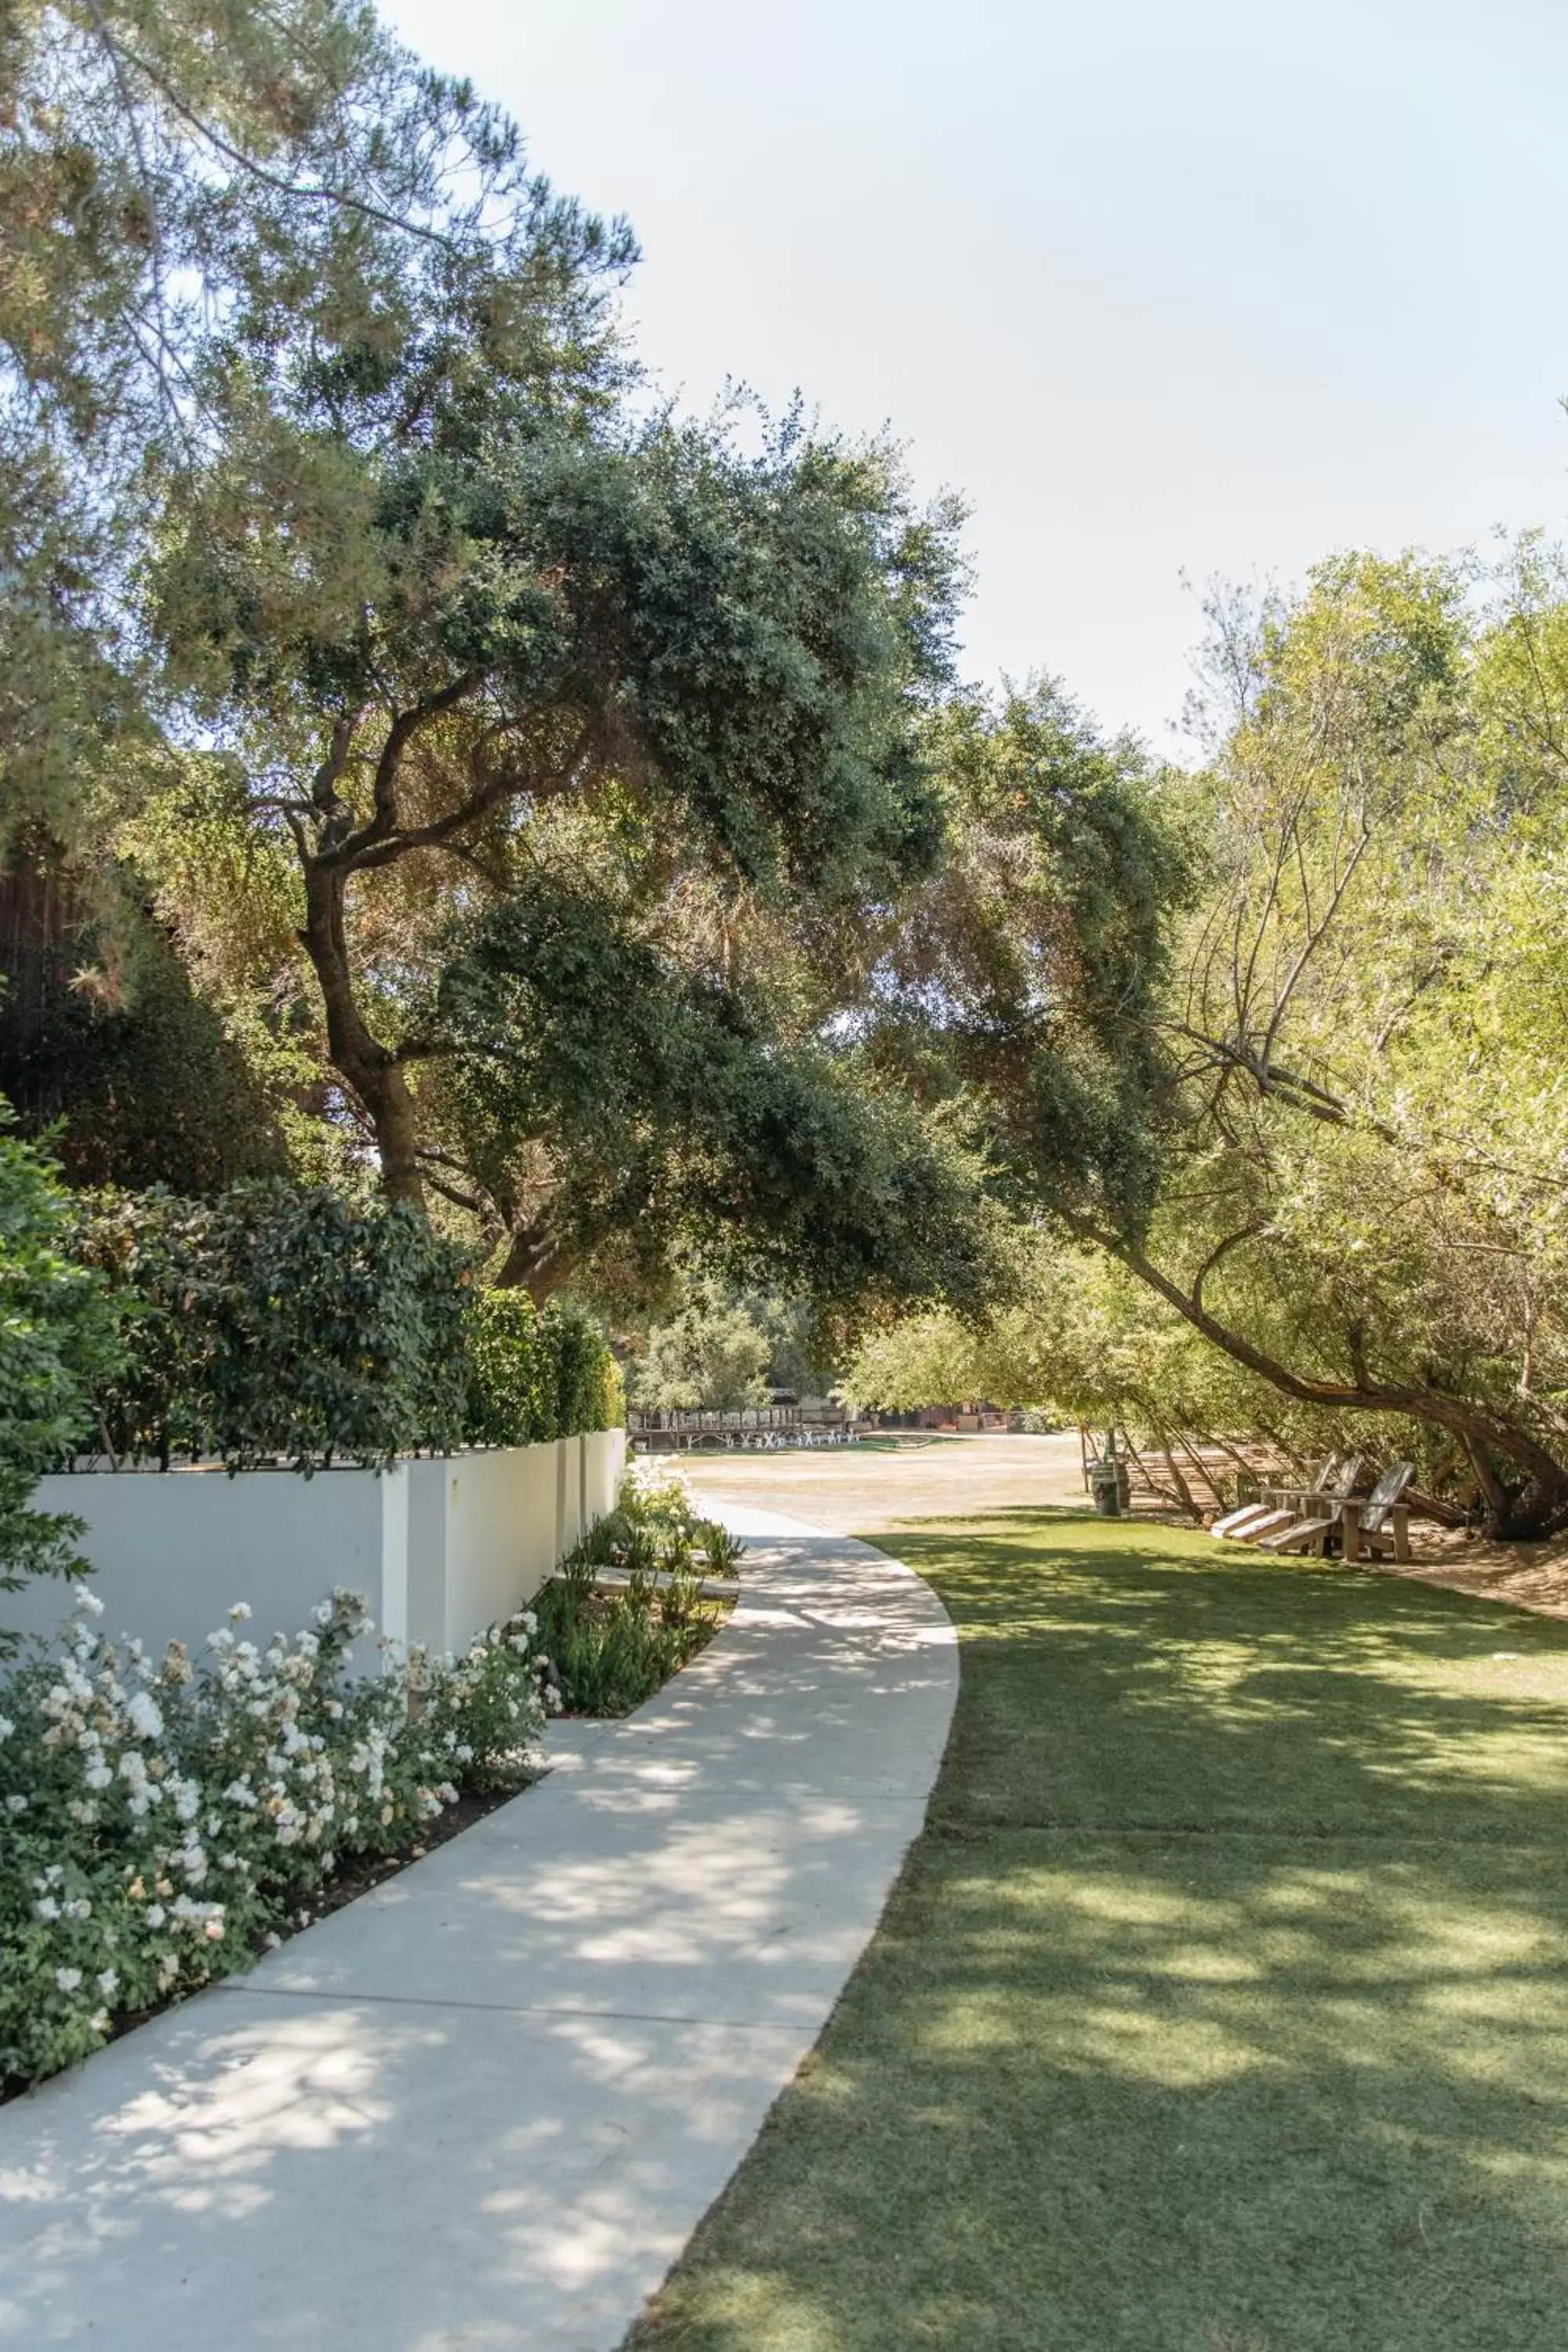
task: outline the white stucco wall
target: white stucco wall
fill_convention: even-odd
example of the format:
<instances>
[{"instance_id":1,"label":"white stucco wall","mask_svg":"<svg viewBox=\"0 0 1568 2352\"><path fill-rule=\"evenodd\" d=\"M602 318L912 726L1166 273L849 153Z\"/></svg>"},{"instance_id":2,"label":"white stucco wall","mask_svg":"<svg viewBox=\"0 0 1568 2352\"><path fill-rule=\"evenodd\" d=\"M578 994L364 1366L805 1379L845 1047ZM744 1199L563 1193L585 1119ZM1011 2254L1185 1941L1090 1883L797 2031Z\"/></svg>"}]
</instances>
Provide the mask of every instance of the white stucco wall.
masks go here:
<instances>
[{"instance_id":1,"label":"white stucco wall","mask_svg":"<svg viewBox=\"0 0 1568 2352\"><path fill-rule=\"evenodd\" d=\"M506 1619L537 1591L560 1557L556 1538L557 1444L550 1443L521 1448L483 1452L411 1464L409 1638L439 1651L458 1649L487 1625Z\"/></svg>"},{"instance_id":2,"label":"white stucco wall","mask_svg":"<svg viewBox=\"0 0 1568 2352\"><path fill-rule=\"evenodd\" d=\"M573 1550L584 1533L582 1486L582 1438L574 1437L556 1441L556 1553L559 1558Z\"/></svg>"},{"instance_id":3,"label":"white stucco wall","mask_svg":"<svg viewBox=\"0 0 1568 2352\"><path fill-rule=\"evenodd\" d=\"M590 1525L615 1508L626 1465L626 1433L623 1428L588 1433L582 1440L584 1465L584 1511L586 1523Z\"/></svg>"},{"instance_id":4,"label":"white stucco wall","mask_svg":"<svg viewBox=\"0 0 1568 2352\"><path fill-rule=\"evenodd\" d=\"M105 1631L136 1635L156 1651L175 1638L198 1650L237 1600L251 1604L253 1638L302 1627L316 1603L339 1584L365 1594L376 1625L355 1654L364 1668L375 1665L377 1635L452 1651L524 1604L590 1524L615 1506L625 1450L624 1431L400 1464L385 1473L332 1469L307 1480L286 1472L141 1471L46 1478L34 1496L37 1508L72 1513L87 1524L80 1548L93 1565L92 1588L105 1604ZM68 1606L64 1588L55 1580L34 1580L18 1593L0 1595L0 1625L25 1633L52 1633Z\"/></svg>"},{"instance_id":5,"label":"white stucco wall","mask_svg":"<svg viewBox=\"0 0 1568 2352\"><path fill-rule=\"evenodd\" d=\"M169 1471L55 1476L41 1481L33 1499L39 1509L71 1514L86 1523L79 1547L93 1567L92 1589L105 1605L104 1631L138 1636L155 1652L175 1638L198 1650L237 1601L251 1604L250 1638L302 1628L315 1605L338 1584L365 1594L379 1634L408 1639L409 1466L401 1464L384 1473L352 1469L323 1471L309 1479L280 1472ZM52 1633L68 1606L63 1585L49 1579L30 1580L19 1592L0 1596L0 1624L26 1633ZM362 1664L377 1660L374 1637L357 1645Z\"/></svg>"}]
</instances>

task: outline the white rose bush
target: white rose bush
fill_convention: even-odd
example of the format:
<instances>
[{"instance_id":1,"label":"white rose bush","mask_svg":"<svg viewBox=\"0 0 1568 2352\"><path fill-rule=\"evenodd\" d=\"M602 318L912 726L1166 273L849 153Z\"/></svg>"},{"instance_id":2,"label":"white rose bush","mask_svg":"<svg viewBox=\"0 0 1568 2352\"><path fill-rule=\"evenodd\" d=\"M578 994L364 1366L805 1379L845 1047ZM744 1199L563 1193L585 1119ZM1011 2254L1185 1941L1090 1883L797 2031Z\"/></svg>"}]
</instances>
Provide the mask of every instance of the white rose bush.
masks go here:
<instances>
[{"instance_id":1,"label":"white rose bush","mask_svg":"<svg viewBox=\"0 0 1568 2352\"><path fill-rule=\"evenodd\" d=\"M250 1963L285 1931L305 1923L337 1874L363 1862L410 1855L463 1792L503 1795L527 1784L546 1713L560 1701L539 1654L530 1612L486 1633L458 1659L384 1649L382 1674L352 1671L350 1647L369 1627L363 1600L342 1589L318 1606L310 1627L259 1643L248 1637L243 1603L195 1663L178 1644L154 1662L137 1642L104 1638L100 1601L79 1585L71 1619L54 1645L32 1650L0 1673L0 2084L39 2079L90 2053L122 2021Z\"/></svg>"}]
</instances>

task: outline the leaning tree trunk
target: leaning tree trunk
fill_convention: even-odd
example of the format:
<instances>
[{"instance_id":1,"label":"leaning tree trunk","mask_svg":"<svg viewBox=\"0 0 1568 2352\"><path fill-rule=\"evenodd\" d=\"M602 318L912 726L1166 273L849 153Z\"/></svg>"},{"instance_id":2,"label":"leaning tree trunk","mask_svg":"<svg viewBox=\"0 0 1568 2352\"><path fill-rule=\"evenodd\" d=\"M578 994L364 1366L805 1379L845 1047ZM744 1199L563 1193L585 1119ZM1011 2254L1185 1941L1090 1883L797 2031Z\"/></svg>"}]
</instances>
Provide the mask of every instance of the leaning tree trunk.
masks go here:
<instances>
[{"instance_id":1,"label":"leaning tree trunk","mask_svg":"<svg viewBox=\"0 0 1568 2352\"><path fill-rule=\"evenodd\" d=\"M419 1161L416 1108L405 1069L395 1052L375 1037L363 1018L355 995L344 920L347 874L326 858L309 861L305 868L306 923L300 936L317 976L325 1012L329 1055L332 1064L363 1108L370 1123L380 1160L383 1189L389 1200L405 1202L423 1215L427 1210Z\"/></svg>"},{"instance_id":2,"label":"leaning tree trunk","mask_svg":"<svg viewBox=\"0 0 1568 2352\"><path fill-rule=\"evenodd\" d=\"M1082 1226L1082 1236L1097 1242L1166 1301L1194 1330L1239 1364L1297 1401L1341 1411L1398 1414L1446 1432L1463 1445L1482 1487L1489 1531L1501 1538L1525 1538L1549 1534L1568 1524L1568 1466L1555 1457L1533 1431L1509 1419L1504 1413L1428 1385L1373 1380L1336 1381L1302 1373L1280 1363L1224 1324L1196 1296L1120 1238ZM1500 1473L1503 1463L1511 1467L1519 1483L1510 1488Z\"/></svg>"}]
</instances>

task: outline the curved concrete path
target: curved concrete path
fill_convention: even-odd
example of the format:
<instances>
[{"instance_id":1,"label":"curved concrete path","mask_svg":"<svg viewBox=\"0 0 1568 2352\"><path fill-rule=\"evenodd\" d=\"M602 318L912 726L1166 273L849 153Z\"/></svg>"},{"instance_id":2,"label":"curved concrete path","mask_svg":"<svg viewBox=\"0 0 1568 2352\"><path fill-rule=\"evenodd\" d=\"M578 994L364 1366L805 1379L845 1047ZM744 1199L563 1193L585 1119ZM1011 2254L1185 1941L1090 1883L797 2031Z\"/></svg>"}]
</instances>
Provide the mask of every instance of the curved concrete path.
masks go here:
<instances>
[{"instance_id":1,"label":"curved concrete path","mask_svg":"<svg viewBox=\"0 0 1568 2352\"><path fill-rule=\"evenodd\" d=\"M772 2101L807 2053L878 1918L939 1767L957 1685L956 1640L939 1601L910 1570L869 1548L759 1512L731 1518L752 1543L732 1618L694 1665L625 1722L556 1727L551 1778L267 1960L135 2032L0 2114L0 2347L79 2345L157 2352L611 2352L750 2145Z\"/></svg>"}]
</instances>

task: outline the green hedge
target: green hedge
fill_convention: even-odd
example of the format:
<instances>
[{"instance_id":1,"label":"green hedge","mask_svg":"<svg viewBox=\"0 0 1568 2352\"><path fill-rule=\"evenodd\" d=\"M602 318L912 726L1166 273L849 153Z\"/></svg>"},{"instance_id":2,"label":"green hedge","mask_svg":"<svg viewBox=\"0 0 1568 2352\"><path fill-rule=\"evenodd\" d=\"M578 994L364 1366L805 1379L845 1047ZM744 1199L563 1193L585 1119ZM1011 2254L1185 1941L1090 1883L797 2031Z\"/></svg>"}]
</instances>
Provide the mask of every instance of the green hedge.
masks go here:
<instances>
[{"instance_id":1,"label":"green hedge","mask_svg":"<svg viewBox=\"0 0 1568 2352\"><path fill-rule=\"evenodd\" d=\"M600 1333L580 1311L554 1303L538 1312L524 1293L477 1290L467 1256L405 1208L360 1208L330 1190L258 1179L201 1202L163 1192L88 1197L74 1236L77 1258L106 1277L121 1313L126 1362L94 1393L103 1436L118 1458L171 1462L216 1458L233 1471L281 1461L304 1474L339 1461L373 1465L414 1452L447 1452L468 1444L518 1444L614 1424L622 1418L618 1371Z\"/></svg>"},{"instance_id":2,"label":"green hedge","mask_svg":"<svg viewBox=\"0 0 1568 2352\"><path fill-rule=\"evenodd\" d=\"M471 1376L468 1424L470 1442L503 1445L526 1444L624 1423L624 1396L618 1367L595 1326L579 1311L554 1300L540 1311L525 1292L493 1290L479 1291L473 1305L469 1357Z\"/></svg>"},{"instance_id":3,"label":"green hedge","mask_svg":"<svg viewBox=\"0 0 1568 2352\"><path fill-rule=\"evenodd\" d=\"M28 1507L37 1480L64 1454L91 1439L95 1417L94 1396L114 1373L119 1360L115 1310L101 1281L68 1254L71 1206L53 1162L7 1132L11 1113L0 1100L0 1592L16 1589L27 1575L74 1573L81 1565L75 1542L79 1522ZM0 1630L0 1656L12 1645Z\"/></svg>"},{"instance_id":4,"label":"green hedge","mask_svg":"<svg viewBox=\"0 0 1568 2352\"><path fill-rule=\"evenodd\" d=\"M373 1465L417 1449L446 1450L465 1441L467 1260L405 1208L362 1210L331 1191L260 1179L237 1185L213 1200L191 1201L163 1191L89 1198L77 1234L77 1255L106 1275L125 1307L126 1369L100 1393L104 1435L118 1456L155 1460L218 1459L234 1471L279 1460L304 1472L341 1460Z\"/></svg>"}]
</instances>

